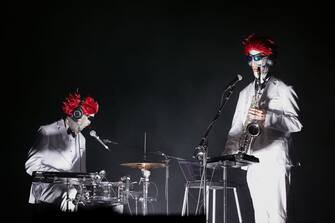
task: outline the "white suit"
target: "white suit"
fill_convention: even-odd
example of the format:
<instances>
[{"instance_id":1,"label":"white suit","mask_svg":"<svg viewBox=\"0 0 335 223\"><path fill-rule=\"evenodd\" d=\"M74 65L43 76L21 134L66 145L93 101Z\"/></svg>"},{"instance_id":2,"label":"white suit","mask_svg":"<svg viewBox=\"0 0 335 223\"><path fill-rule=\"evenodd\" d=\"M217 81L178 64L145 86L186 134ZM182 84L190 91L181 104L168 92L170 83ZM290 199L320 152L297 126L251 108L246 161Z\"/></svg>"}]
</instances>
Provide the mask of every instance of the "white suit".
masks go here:
<instances>
[{"instance_id":1,"label":"white suit","mask_svg":"<svg viewBox=\"0 0 335 223\"><path fill-rule=\"evenodd\" d=\"M42 126L39 128L37 140L30 150L28 155L28 159L25 164L26 172L30 175L32 175L33 171L44 171L67 172L86 172L86 157L85 140L84 136L80 133L74 136L68 132L68 127L63 119L62 119L51 124ZM38 203L42 202L51 203L57 202L57 199L61 199L61 197L65 191L65 187L57 184L37 183L33 182L31 188L29 200L29 203Z\"/></svg>"},{"instance_id":2,"label":"white suit","mask_svg":"<svg viewBox=\"0 0 335 223\"><path fill-rule=\"evenodd\" d=\"M289 155L289 146L291 137L291 133L301 131L302 125L298 119L298 113L299 109L296 101L297 95L291 87L274 77L270 77L260 99L260 108L266 110L266 116L261 134L255 140L248 153L259 158L259 163L248 166L247 173L247 181L254 207L256 223L264 223L268 222L275 223L285 223L287 215L287 206L286 202L290 176L291 161ZM246 120L251 101L255 93L255 82L252 82L245 88L240 93L231 128L229 132L224 154L233 154L238 152L240 138L244 130L244 124Z\"/></svg>"}]
</instances>

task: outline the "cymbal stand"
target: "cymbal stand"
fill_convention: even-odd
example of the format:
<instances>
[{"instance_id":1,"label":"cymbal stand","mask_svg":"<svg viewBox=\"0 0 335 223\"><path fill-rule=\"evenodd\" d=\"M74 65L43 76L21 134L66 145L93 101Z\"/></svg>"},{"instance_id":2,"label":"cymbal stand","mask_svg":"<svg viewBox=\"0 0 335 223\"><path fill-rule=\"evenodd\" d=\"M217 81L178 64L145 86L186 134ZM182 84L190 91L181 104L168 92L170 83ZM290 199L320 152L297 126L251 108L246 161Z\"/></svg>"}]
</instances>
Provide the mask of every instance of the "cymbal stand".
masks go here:
<instances>
[{"instance_id":1,"label":"cymbal stand","mask_svg":"<svg viewBox=\"0 0 335 223\"><path fill-rule=\"evenodd\" d=\"M124 204L126 204L130 212L131 212L130 204L129 203L130 187L131 182L130 181L130 177L128 176L123 176L122 178L121 176L122 188L122 192L121 190L122 196L121 195L122 199L121 202ZM119 195L118 196L119 198Z\"/></svg>"},{"instance_id":2,"label":"cymbal stand","mask_svg":"<svg viewBox=\"0 0 335 223\"><path fill-rule=\"evenodd\" d=\"M144 179L143 186L143 194L142 211L144 216L148 214L148 193L149 181L149 177L151 173L150 171L145 169L141 169L141 171L143 175Z\"/></svg>"},{"instance_id":3,"label":"cymbal stand","mask_svg":"<svg viewBox=\"0 0 335 223\"><path fill-rule=\"evenodd\" d=\"M135 215L138 215L138 205L139 195L135 195Z\"/></svg>"}]
</instances>

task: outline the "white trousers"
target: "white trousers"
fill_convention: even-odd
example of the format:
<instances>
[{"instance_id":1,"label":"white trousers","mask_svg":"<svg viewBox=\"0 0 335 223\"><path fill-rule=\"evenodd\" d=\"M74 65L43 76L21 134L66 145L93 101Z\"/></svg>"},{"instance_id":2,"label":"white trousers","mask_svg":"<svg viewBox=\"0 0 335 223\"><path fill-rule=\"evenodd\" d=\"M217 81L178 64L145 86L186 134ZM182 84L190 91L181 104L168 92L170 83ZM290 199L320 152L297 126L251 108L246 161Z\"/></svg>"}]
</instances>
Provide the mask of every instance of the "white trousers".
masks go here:
<instances>
[{"instance_id":1,"label":"white trousers","mask_svg":"<svg viewBox=\"0 0 335 223\"><path fill-rule=\"evenodd\" d=\"M288 190L290 182L290 171L284 165L273 162L261 162L258 164L254 164L248 167L247 174L247 181L251 196L254 209L255 219L255 223L285 223L287 218L287 198Z\"/></svg>"}]
</instances>

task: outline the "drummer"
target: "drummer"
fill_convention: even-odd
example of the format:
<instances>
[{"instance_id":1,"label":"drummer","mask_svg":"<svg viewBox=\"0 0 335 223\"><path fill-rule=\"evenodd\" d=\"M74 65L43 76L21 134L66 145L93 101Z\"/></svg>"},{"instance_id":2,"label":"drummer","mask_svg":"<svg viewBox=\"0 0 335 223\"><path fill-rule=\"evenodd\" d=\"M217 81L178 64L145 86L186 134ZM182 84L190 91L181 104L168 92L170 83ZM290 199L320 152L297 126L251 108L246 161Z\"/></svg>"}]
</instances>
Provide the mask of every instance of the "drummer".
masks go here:
<instances>
[{"instance_id":1,"label":"drummer","mask_svg":"<svg viewBox=\"0 0 335 223\"><path fill-rule=\"evenodd\" d=\"M81 131L91 124L92 119L99 110L99 105L97 101L90 96L82 97L79 92L74 93L70 93L66 99L62 102L62 109L65 117L50 124L40 126L35 143L30 149L28 154L28 158L25 164L26 171L30 176L35 171L70 172L86 172L86 155L85 138ZM77 210L77 205L73 202L76 196L76 192L75 188L68 189L65 185L57 184L37 183L33 181L30 192L29 203L32 204L34 213L44 213L59 210L73 212Z\"/></svg>"}]
</instances>

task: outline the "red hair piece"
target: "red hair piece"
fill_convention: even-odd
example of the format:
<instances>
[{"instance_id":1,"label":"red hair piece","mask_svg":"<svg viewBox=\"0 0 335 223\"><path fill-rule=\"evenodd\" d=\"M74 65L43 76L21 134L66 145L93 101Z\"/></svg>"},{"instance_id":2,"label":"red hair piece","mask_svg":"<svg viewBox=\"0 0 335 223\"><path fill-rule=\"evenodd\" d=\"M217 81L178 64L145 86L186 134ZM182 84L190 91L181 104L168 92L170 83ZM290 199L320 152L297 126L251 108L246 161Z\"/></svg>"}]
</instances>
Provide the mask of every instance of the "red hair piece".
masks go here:
<instances>
[{"instance_id":1,"label":"red hair piece","mask_svg":"<svg viewBox=\"0 0 335 223\"><path fill-rule=\"evenodd\" d=\"M97 113L99 109L99 104L91 97L86 97L83 101L79 93L76 93L72 94L70 93L68 97L63 101L62 109L65 114L69 116L72 116L73 113L75 109L76 109L81 105L82 110L85 115L92 115Z\"/></svg>"},{"instance_id":2,"label":"red hair piece","mask_svg":"<svg viewBox=\"0 0 335 223\"><path fill-rule=\"evenodd\" d=\"M252 34L242 41L242 43L244 46L244 52L247 56L249 54L251 50L255 50L259 51L265 55L267 56L271 56L275 54L276 43L275 45L275 43L271 38L267 37L258 36L254 34Z\"/></svg>"}]
</instances>

